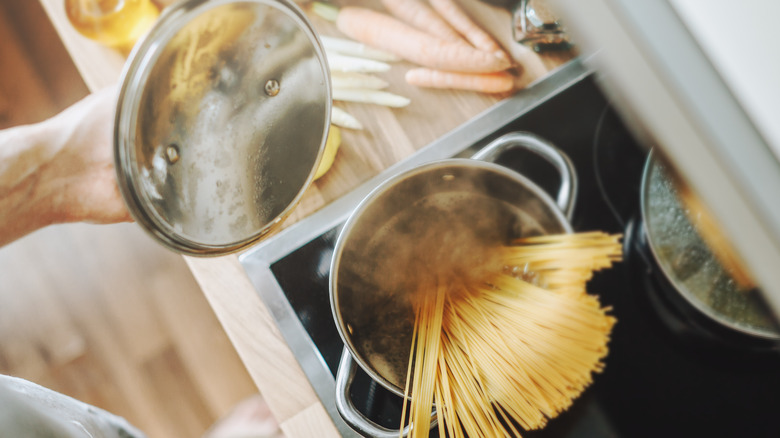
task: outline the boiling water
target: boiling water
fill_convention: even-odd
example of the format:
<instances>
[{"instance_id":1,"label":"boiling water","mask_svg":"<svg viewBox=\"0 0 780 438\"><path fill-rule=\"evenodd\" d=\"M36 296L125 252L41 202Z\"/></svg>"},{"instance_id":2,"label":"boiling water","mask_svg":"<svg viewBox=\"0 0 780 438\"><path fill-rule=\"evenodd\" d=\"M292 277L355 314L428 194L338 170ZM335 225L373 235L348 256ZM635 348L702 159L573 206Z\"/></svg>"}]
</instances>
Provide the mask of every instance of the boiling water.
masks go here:
<instances>
[{"instance_id":1,"label":"boiling water","mask_svg":"<svg viewBox=\"0 0 780 438\"><path fill-rule=\"evenodd\" d=\"M339 301L342 317L358 353L377 372L399 388L403 388L410 350L414 315L411 302L413 295L427 292L426 287L438 278L447 281L463 281L469 278L482 278L486 269L494 272L503 268L494 249L517 237L538 235L561 230L546 230L529 214L506 202L484 195L466 192L443 192L429 195L411 205L380 226L370 238L362 242L351 242L342 259L338 279Z\"/></svg>"},{"instance_id":2,"label":"boiling water","mask_svg":"<svg viewBox=\"0 0 780 438\"><path fill-rule=\"evenodd\" d=\"M759 294L759 290L744 290L733 280L731 275L720 263L699 234L689 217L690 211L685 208L674 183L663 165L656 163L651 169L647 186L647 222L650 239L664 273L670 278L678 292L695 307L710 317L726 326L761 336L777 337L778 331L775 323Z\"/></svg>"}]
</instances>

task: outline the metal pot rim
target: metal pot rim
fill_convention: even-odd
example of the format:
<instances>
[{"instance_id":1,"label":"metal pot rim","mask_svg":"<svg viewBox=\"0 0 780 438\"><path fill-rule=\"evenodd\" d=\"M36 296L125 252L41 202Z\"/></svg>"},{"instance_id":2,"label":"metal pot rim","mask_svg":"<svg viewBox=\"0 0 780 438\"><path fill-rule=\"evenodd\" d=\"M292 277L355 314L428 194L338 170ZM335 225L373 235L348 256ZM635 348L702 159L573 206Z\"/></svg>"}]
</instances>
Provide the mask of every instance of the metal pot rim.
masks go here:
<instances>
[{"instance_id":1,"label":"metal pot rim","mask_svg":"<svg viewBox=\"0 0 780 438\"><path fill-rule=\"evenodd\" d=\"M370 192L358 205L350 215L340 231L335 245L330 269L329 286L331 310L340 336L352 357L369 376L387 389L400 397L404 397L403 390L378 373L358 354L344 325L338 300L338 274L341 257L352 230L359 222L363 213L372 206L375 200L391 190L400 182L413 176L451 166L460 166L498 173L529 189L547 206L567 233L573 232L572 226L561 210L552 199L549 194L528 178L521 174L501 165L472 158L453 158L430 162L401 173L386 180Z\"/></svg>"}]
</instances>

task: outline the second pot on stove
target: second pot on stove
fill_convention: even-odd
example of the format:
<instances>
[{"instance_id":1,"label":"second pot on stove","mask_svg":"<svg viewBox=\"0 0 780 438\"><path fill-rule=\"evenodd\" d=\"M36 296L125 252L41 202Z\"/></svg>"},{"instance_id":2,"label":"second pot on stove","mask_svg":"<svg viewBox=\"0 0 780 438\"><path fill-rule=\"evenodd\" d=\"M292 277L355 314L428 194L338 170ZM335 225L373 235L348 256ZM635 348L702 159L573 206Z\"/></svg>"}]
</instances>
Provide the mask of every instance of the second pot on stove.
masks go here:
<instances>
[{"instance_id":1,"label":"second pot on stove","mask_svg":"<svg viewBox=\"0 0 780 438\"><path fill-rule=\"evenodd\" d=\"M397 437L399 432L376 425L355 409L350 397L350 386L358 365L374 380L398 396L403 397L415 315L408 294L424 279L436 274L441 265L469 276L476 265L483 265L492 248L521 236L571 232L570 218L576 195L576 173L568 157L543 139L528 133L510 133L492 142L471 159L450 159L426 164L387 180L366 197L348 219L335 246L330 275L330 298L334 318L345 347L337 374L336 405L344 420L363 435ZM536 153L550 162L561 175L561 184L556 201L530 180L507 168L491 162L504 151L513 148L520 148Z\"/></svg>"},{"instance_id":2,"label":"second pot on stove","mask_svg":"<svg viewBox=\"0 0 780 438\"><path fill-rule=\"evenodd\" d=\"M777 342L780 338L780 330L756 288L750 285L749 280L743 280L738 265L727 260L724 264L723 253L730 254L724 243L716 245L721 251L715 251L713 244L722 241L717 229L710 225L707 215L668 166L653 152L647 158L642 180L641 211L647 243L656 266L650 266L661 286L659 291L685 319L684 329L695 334L696 338L713 343L716 347L729 346L739 349L778 350Z\"/></svg>"}]
</instances>

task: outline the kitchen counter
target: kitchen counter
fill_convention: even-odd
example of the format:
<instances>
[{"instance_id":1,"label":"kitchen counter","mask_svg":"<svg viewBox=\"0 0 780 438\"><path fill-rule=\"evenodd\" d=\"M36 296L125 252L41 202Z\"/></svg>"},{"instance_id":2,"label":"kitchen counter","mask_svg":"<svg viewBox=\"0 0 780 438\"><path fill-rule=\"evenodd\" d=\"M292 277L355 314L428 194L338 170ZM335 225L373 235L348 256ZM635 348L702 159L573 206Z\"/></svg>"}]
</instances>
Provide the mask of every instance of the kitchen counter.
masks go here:
<instances>
[{"instance_id":1,"label":"kitchen counter","mask_svg":"<svg viewBox=\"0 0 780 438\"><path fill-rule=\"evenodd\" d=\"M342 130L343 142L331 171L309 188L284 227L311 214L392 165L500 101L502 96L490 96L476 93L420 89L404 84L403 75L410 65L401 61L381 76L390 83L389 91L409 97L412 102L407 108L393 109L365 104L336 104L358 118L365 127L362 131ZM271 315L247 277L235 254L214 258L184 258L253 379L288 437L339 436L334 426L280 333ZM101 46L79 35L66 20L62 0L40 0L67 48L88 87L93 91L118 83L126 57L121 53ZM568 54L556 54L540 58L529 50L517 46L513 52L515 58L532 67L520 79L524 84L532 81L569 58ZM509 31L509 12L475 4L469 7L475 13L478 9L481 22L497 23L492 27L506 36ZM322 34L340 35L333 25L316 17L311 17L313 24Z\"/></svg>"}]
</instances>

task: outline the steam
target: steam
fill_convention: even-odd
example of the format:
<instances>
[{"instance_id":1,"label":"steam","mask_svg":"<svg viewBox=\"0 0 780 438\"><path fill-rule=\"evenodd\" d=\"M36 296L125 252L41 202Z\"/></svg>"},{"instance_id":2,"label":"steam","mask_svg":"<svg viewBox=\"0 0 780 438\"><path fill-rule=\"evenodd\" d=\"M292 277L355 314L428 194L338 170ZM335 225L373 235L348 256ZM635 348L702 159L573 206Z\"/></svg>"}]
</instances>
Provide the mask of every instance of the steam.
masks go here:
<instances>
[{"instance_id":1,"label":"steam","mask_svg":"<svg viewBox=\"0 0 780 438\"><path fill-rule=\"evenodd\" d=\"M471 191L447 191L427 195L405 208L345 248L339 273L339 305L352 330L352 340L357 350L392 383L399 387L403 385L411 340L413 321L412 301L417 295L436 291L436 281L463 282L473 278L483 278L486 270L494 271L501 268L496 248L507 243L512 238L543 233L541 226L527 214L506 202Z\"/></svg>"}]
</instances>

